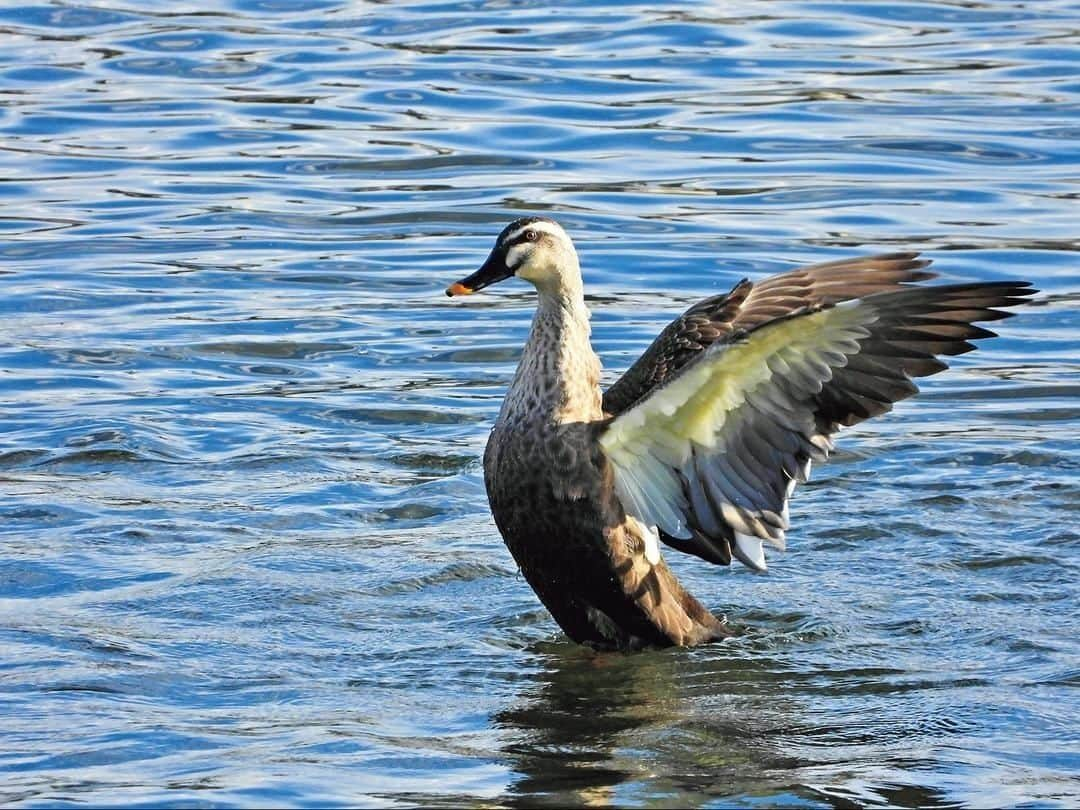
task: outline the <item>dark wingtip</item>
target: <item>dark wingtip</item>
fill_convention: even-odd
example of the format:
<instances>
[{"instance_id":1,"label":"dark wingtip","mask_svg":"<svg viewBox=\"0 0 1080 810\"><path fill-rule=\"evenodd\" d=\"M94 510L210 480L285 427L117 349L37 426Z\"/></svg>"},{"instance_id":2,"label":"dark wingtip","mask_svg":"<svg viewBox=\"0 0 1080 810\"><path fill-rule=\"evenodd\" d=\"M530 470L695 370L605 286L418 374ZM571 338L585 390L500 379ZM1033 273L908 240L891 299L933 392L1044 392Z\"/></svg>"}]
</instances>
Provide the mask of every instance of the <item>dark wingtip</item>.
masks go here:
<instances>
[{"instance_id":1,"label":"dark wingtip","mask_svg":"<svg viewBox=\"0 0 1080 810\"><path fill-rule=\"evenodd\" d=\"M1040 293L1041 290L1033 286L1033 282L1027 281L1010 281L1002 283L1009 285L1011 287L1016 289L1014 295L1021 296L1031 296Z\"/></svg>"}]
</instances>

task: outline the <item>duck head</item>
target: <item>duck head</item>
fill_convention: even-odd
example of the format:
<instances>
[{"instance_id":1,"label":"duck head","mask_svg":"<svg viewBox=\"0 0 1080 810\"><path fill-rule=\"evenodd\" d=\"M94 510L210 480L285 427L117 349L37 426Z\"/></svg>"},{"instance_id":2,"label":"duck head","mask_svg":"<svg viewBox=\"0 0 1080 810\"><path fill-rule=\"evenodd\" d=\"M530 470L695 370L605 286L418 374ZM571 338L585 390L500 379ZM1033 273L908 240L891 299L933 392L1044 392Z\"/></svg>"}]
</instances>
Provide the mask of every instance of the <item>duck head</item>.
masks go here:
<instances>
[{"instance_id":1,"label":"duck head","mask_svg":"<svg viewBox=\"0 0 1080 810\"><path fill-rule=\"evenodd\" d=\"M445 294L453 296L470 294L505 279L516 276L531 283L542 293L558 295L580 287L580 270L576 252L570 238L559 224L549 218L532 216L515 220L500 233L494 247L483 265L474 273L448 287Z\"/></svg>"}]
</instances>

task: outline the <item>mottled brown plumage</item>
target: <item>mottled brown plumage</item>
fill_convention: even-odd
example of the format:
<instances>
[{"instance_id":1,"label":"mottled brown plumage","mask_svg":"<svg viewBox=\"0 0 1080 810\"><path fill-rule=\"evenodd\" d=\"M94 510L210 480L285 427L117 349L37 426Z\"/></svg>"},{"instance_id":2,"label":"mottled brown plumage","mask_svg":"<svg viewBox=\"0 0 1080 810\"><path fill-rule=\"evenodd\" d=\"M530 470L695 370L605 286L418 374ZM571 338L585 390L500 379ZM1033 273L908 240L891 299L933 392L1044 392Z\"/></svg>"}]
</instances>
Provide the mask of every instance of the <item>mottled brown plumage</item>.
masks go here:
<instances>
[{"instance_id":1,"label":"mottled brown plumage","mask_svg":"<svg viewBox=\"0 0 1080 810\"><path fill-rule=\"evenodd\" d=\"M971 323L1007 317L999 308L1019 304L1035 291L1019 282L918 286L933 276L915 254L897 254L814 265L754 283L743 280L730 293L700 301L669 325L631 368L602 396L599 387L600 364L589 343L589 325L576 254L566 233L553 221L534 217L515 221L503 231L484 267L447 291L462 295L513 275L534 283L540 296L532 330L484 454L485 481L495 522L522 573L565 632L575 641L614 648L695 644L727 636L724 625L682 588L660 556L658 541L718 564L729 564L733 557L764 571L763 541L783 547L789 498L797 482L804 480L812 460L826 457L837 429L883 413L918 390L911 380L946 368L936 355L956 355L975 348L969 341L994 334Z\"/></svg>"}]
</instances>

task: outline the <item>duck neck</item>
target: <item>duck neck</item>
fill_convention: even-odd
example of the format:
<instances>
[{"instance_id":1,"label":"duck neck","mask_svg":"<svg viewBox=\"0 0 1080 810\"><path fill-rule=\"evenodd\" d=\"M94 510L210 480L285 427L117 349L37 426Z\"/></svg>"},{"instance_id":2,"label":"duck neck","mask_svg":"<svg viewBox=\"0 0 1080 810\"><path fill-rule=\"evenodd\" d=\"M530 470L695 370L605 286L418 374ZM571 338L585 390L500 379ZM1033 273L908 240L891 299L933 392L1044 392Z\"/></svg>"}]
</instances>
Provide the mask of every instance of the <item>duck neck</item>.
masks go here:
<instances>
[{"instance_id":1,"label":"duck neck","mask_svg":"<svg viewBox=\"0 0 1080 810\"><path fill-rule=\"evenodd\" d=\"M602 417L601 394L599 387L600 363L590 344L590 314L585 303L579 276L555 290L539 288L538 306L521 360L505 401L502 419L512 421L542 422L558 424L593 421Z\"/></svg>"}]
</instances>

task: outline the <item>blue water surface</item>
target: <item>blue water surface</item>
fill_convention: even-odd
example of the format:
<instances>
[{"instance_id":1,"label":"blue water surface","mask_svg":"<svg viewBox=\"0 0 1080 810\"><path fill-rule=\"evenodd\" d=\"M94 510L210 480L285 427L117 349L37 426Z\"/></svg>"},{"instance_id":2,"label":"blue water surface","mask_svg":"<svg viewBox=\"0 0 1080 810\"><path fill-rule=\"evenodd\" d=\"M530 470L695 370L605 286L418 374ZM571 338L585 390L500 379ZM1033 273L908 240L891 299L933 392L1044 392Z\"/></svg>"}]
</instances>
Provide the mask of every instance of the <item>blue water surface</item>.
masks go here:
<instances>
[{"instance_id":1,"label":"blue water surface","mask_svg":"<svg viewBox=\"0 0 1080 810\"><path fill-rule=\"evenodd\" d=\"M363 806L1073 806L1080 801L1080 613L1078 609L1080 194L1080 11L1070 0L637 2L220 0L84 2L0 3L0 802L6 805ZM764 576L672 558L689 588L744 631L721 646L600 656L569 643L517 573L488 514L479 457L529 325L533 296L515 281L460 303L441 290L479 264L503 224L526 211L557 216L578 243L607 383L626 367L665 323L695 299L804 263L890 250L921 250L952 280L1030 279L1043 291L987 342L886 417L844 432L837 455L793 501L789 547Z\"/></svg>"}]
</instances>

